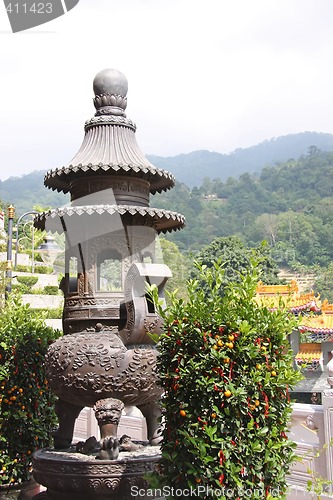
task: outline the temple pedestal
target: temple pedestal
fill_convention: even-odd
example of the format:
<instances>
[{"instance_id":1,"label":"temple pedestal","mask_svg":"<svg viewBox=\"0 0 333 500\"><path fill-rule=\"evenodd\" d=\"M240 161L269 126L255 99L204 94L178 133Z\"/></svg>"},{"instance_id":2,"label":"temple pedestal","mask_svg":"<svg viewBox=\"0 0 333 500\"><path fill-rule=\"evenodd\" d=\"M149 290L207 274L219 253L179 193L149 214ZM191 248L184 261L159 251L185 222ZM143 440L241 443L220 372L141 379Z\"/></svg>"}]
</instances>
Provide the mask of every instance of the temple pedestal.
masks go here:
<instances>
[{"instance_id":1,"label":"temple pedestal","mask_svg":"<svg viewBox=\"0 0 333 500\"><path fill-rule=\"evenodd\" d=\"M33 459L33 476L38 483L46 487L47 491L34 496L34 500L132 500L136 497L143 499L162 499L160 495L152 496L152 489L143 477L147 474L155 471L161 455L159 447L147 446L136 451L126 452L121 452L117 460L98 460L95 455L85 455L72 451L58 451L51 449L40 450L35 453Z\"/></svg>"}]
</instances>

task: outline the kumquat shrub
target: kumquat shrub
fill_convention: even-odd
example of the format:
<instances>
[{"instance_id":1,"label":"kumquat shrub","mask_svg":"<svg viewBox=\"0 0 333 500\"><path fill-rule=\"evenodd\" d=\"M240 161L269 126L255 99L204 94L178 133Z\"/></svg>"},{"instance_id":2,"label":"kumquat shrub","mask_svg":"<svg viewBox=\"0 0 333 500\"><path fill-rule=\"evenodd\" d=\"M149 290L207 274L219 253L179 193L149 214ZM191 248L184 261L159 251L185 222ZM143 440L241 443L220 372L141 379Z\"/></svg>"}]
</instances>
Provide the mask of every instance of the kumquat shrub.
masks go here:
<instances>
[{"instance_id":1,"label":"kumquat shrub","mask_svg":"<svg viewBox=\"0 0 333 500\"><path fill-rule=\"evenodd\" d=\"M53 408L54 404L54 398L48 386L44 371L44 356L49 345L59 336L60 332L46 326L41 316L27 305L23 305L20 298L11 293L0 311L1 316L0 327L0 485L16 484L28 480L31 476L32 454L36 449L51 445L50 431L57 423Z\"/></svg>"},{"instance_id":2,"label":"kumquat shrub","mask_svg":"<svg viewBox=\"0 0 333 500\"><path fill-rule=\"evenodd\" d=\"M164 427L158 485L171 491L169 498L175 498L180 491L196 497L241 500L245 499L285 498L287 488L286 477L290 466L295 459L294 444L288 439L287 430L291 412L289 391L301 377L293 368L288 336L296 325L296 319L284 309L271 310L256 303L256 288L258 277L255 264L241 279L241 283L228 283L221 297L219 289L223 280L223 268L217 263L211 268L199 267L200 279L208 285L204 292L198 281L190 281L188 285L188 300L177 299L173 293L170 307L160 312L164 320L164 331L158 343L158 369L165 396L162 400Z\"/></svg>"}]
</instances>

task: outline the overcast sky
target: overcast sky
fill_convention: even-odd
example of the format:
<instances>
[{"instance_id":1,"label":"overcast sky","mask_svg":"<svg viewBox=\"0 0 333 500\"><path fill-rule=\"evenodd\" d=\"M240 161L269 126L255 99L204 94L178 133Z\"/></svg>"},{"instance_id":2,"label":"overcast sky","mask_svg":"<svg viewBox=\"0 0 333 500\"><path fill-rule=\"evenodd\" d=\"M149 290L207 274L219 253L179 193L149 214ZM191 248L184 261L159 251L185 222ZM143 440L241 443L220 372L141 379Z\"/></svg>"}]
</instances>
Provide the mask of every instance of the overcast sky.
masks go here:
<instances>
[{"instance_id":1,"label":"overcast sky","mask_svg":"<svg viewBox=\"0 0 333 500\"><path fill-rule=\"evenodd\" d=\"M60 167L69 162L82 143L84 121L94 115L92 81L97 72L107 67L119 69L129 80L127 116L137 124L137 142L144 153L168 156L204 149L224 153L253 145L270 138L304 131L333 132L333 1L328 0L80 0L78 5L65 15L42 26L12 35L3 1L0 5L0 128L1 180L36 170Z\"/></svg>"}]
</instances>

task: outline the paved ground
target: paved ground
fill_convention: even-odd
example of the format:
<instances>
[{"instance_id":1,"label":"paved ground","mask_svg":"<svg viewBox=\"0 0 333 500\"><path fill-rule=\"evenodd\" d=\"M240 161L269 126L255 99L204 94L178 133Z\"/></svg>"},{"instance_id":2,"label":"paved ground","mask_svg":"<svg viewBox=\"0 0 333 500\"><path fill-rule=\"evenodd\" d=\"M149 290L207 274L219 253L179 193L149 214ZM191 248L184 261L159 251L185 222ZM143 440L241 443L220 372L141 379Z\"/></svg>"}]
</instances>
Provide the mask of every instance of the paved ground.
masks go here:
<instances>
[{"instance_id":1,"label":"paved ground","mask_svg":"<svg viewBox=\"0 0 333 500\"><path fill-rule=\"evenodd\" d=\"M33 480L23 485L22 489L8 489L0 490L0 500L29 500L33 498L37 495L40 495L40 500L42 500L42 494L45 498L45 488L37 484Z\"/></svg>"}]
</instances>

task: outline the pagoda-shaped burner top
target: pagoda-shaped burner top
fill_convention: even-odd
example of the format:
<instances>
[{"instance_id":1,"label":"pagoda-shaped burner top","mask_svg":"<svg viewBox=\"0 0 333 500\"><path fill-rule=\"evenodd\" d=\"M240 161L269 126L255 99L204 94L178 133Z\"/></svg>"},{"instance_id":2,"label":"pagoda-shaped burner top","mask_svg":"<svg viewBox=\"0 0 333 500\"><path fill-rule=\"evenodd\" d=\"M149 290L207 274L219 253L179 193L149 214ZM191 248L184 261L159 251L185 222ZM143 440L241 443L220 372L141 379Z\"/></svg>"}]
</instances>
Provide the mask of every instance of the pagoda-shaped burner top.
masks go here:
<instances>
[{"instance_id":1,"label":"pagoda-shaped burner top","mask_svg":"<svg viewBox=\"0 0 333 500\"><path fill-rule=\"evenodd\" d=\"M135 137L136 125L126 117L125 111L127 104L127 95L128 85L126 77L117 70L107 69L98 73L94 80L93 86L95 94L94 103L96 110L96 115L85 123L85 136L82 146L68 165L47 173L45 179L45 185L50 188L65 192L69 192L76 197L76 190L73 180L92 177L102 182L109 176L116 177L125 177L133 179L141 179L146 182L151 194L169 189L174 186L174 178L169 172L155 167L149 162L138 147Z\"/></svg>"}]
</instances>

